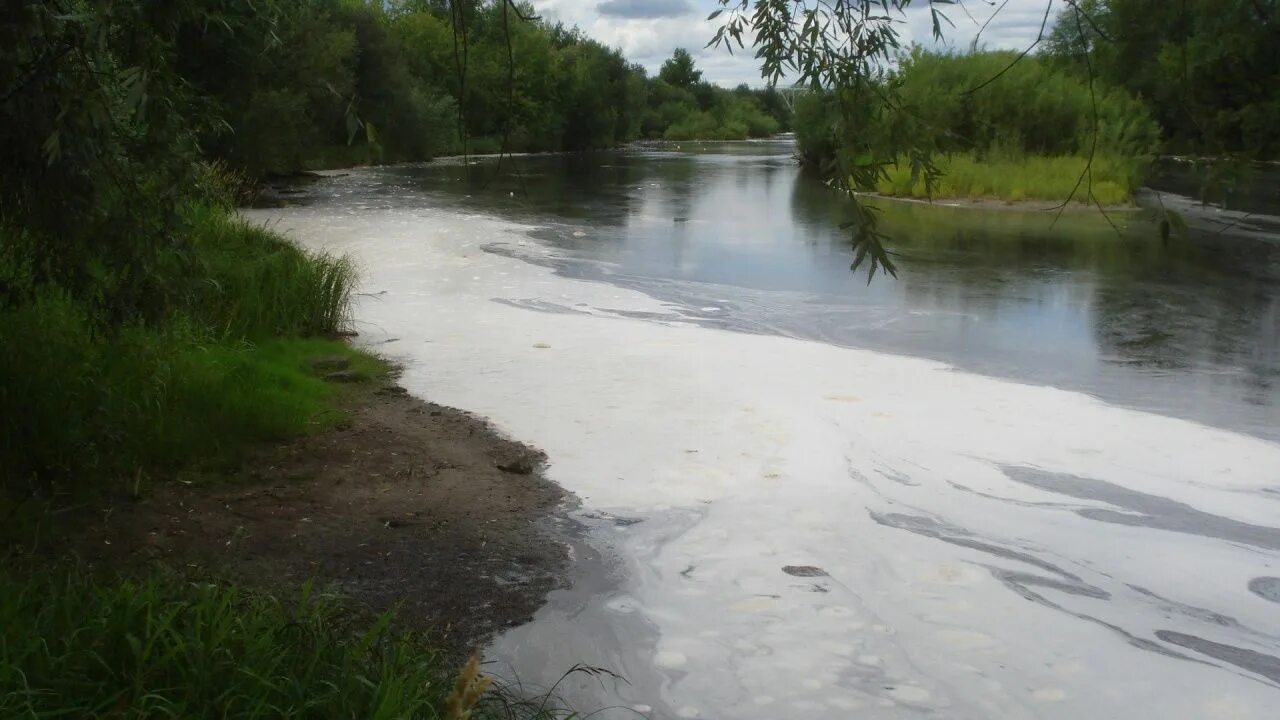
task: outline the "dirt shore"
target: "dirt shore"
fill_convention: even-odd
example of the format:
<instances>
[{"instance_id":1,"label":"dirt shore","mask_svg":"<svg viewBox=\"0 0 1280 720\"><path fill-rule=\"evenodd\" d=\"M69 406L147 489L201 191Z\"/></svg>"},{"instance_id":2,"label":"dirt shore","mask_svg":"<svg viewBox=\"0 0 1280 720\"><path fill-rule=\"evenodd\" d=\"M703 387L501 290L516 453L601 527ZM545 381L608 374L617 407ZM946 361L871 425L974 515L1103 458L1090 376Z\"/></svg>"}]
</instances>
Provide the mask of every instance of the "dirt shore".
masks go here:
<instances>
[{"instance_id":1,"label":"dirt shore","mask_svg":"<svg viewBox=\"0 0 1280 720\"><path fill-rule=\"evenodd\" d=\"M232 477L207 484L162 484L137 501L116 506L90 519L68 548L90 565L110 568L155 563L227 577L249 586L289 595L308 580L343 593L364 608L378 612L397 607L402 620L428 631L436 644L446 651L463 654L500 630L527 620L561 581L567 568L567 546L556 537L551 526L566 496L541 475L542 453L501 436L484 421L466 413L417 400L392 383L370 381L354 385L345 402L348 420L340 426L253 454Z\"/></svg>"},{"instance_id":2,"label":"dirt shore","mask_svg":"<svg viewBox=\"0 0 1280 720\"><path fill-rule=\"evenodd\" d=\"M1032 212L1050 214L1055 213L1061 209L1066 213L1098 212L1098 206L1073 200L1064 207L1060 201L1026 200L1017 201L988 198L958 198L940 197L931 199L889 195L873 192L857 192L856 196L876 200L889 202L924 205L939 207L994 211ZM1102 208L1107 213L1128 213L1139 212L1143 209L1136 205L1107 205Z\"/></svg>"}]
</instances>

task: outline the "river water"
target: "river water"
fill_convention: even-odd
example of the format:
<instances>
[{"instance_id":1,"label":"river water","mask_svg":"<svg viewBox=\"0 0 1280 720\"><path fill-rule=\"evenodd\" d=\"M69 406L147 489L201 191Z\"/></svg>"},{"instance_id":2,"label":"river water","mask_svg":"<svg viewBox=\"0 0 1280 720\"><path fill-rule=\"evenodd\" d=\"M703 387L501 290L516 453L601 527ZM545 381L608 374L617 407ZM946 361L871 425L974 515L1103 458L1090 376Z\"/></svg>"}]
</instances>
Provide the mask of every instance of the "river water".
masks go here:
<instances>
[{"instance_id":1,"label":"river water","mask_svg":"<svg viewBox=\"0 0 1280 720\"><path fill-rule=\"evenodd\" d=\"M598 154L358 170L320 181L291 209L254 212L309 246L352 254L366 278L357 309L362 341L404 363L409 391L489 417L505 432L548 451L548 475L581 498L574 583L555 594L533 622L500 637L488 651L496 669L532 690L549 687L583 709L609 707L604 717L687 717L1272 718L1280 698L1280 252L1266 207L1235 214L1198 207L1176 194L1147 199L1187 211L1193 232L1164 240L1140 214L1063 215L885 204L881 221L899 266L898 278L853 273L842 198L796 169L786 142L703 144ZM560 676L578 661L617 673Z\"/></svg>"}]
</instances>

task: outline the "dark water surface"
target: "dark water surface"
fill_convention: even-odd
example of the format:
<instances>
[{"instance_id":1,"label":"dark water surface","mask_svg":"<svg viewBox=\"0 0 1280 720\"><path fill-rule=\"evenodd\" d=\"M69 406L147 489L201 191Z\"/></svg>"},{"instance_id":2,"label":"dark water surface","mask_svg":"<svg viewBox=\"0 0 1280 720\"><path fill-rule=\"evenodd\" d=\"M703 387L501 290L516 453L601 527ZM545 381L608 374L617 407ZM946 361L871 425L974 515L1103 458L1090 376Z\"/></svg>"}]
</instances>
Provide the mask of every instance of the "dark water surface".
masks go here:
<instances>
[{"instance_id":1,"label":"dark water surface","mask_svg":"<svg viewBox=\"0 0 1280 720\"><path fill-rule=\"evenodd\" d=\"M510 217L540 227L537 236L559 249L553 265L565 275L618 283L678 304L701 323L750 332L767 332L936 359L975 372L1089 393L1104 400L1280 440L1280 239L1267 233L1194 230L1191 237L1161 240L1153 224L1137 212L1112 216L1119 232L1097 212L1070 212L1053 225L1051 213L972 210L886 202L882 220L897 256L898 278L852 273L848 232L839 228L848 208L841 196L795 167L790 142L710 143L581 155L521 157L497 167L490 158L467 167L457 161L383 169L364 176L389 203L420 195L477 211ZM1250 227L1266 226L1266 207L1254 207Z\"/></svg>"}]
</instances>

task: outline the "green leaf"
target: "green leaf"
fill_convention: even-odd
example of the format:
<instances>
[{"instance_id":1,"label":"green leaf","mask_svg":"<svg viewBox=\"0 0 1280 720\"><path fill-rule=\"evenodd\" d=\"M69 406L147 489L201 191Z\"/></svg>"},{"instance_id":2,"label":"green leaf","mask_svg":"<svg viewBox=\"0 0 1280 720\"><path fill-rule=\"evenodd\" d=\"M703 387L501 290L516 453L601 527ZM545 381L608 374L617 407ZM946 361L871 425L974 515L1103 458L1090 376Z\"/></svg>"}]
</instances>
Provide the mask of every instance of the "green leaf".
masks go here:
<instances>
[{"instance_id":1,"label":"green leaf","mask_svg":"<svg viewBox=\"0 0 1280 720\"><path fill-rule=\"evenodd\" d=\"M44 155L46 163L51 165L59 159L61 155L60 133L57 129L51 132L42 145L42 151Z\"/></svg>"},{"instance_id":2,"label":"green leaf","mask_svg":"<svg viewBox=\"0 0 1280 720\"><path fill-rule=\"evenodd\" d=\"M361 128L362 124L359 118L352 112L348 112L346 119L346 127L348 134L348 146L352 144L354 138Z\"/></svg>"}]
</instances>

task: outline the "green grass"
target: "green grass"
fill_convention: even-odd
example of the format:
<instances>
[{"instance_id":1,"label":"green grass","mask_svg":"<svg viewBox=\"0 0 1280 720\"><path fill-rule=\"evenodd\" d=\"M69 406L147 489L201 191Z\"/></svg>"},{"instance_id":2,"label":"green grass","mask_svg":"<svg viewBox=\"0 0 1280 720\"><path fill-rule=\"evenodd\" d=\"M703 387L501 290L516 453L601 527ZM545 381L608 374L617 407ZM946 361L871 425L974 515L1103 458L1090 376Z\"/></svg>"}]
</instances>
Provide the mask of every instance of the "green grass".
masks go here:
<instances>
[{"instance_id":1,"label":"green grass","mask_svg":"<svg viewBox=\"0 0 1280 720\"><path fill-rule=\"evenodd\" d=\"M289 438L335 421L331 400L340 387L326 382L311 369L311 358L338 355L350 356L354 367L369 376L385 372L378 360L354 351L343 342L301 338L227 339L211 337L188 319L178 319L158 328L135 324L107 333L97 331L83 307L58 292L47 292L20 308L0 314L0 342L7 350L0 357L0 399L9 411L0 416L0 477L12 484L35 478L49 481L90 483L122 478L133 482L142 474L224 463L251 443Z\"/></svg>"},{"instance_id":2,"label":"green grass","mask_svg":"<svg viewBox=\"0 0 1280 720\"><path fill-rule=\"evenodd\" d=\"M47 568L22 577L0 576L0 718L13 719L75 718L221 720L281 719L332 720L565 720L581 716L555 699L549 690L525 697L519 688L495 682L468 707L465 702L450 708L450 697L462 678L472 682L479 676L436 650L425 635L399 628L392 612L370 618L368 613L356 611L340 596L315 591L309 583L288 601L223 583L157 572L147 579L96 578L79 569L66 572ZM599 669L576 665L563 675L610 675Z\"/></svg>"},{"instance_id":3,"label":"green grass","mask_svg":"<svg viewBox=\"0 0 1280 720\"><path fill-rule=\"evenodd\" d=\"M989 199L1015 202L1026 201L1063 201L1068 198L1088 163L1087 157L1026 155L1021 157L1004 157L994 154L981 159L971 153L938 157L937 164L943 174L933 189L932 197L936 199ZM1098 155L1092 163L1092 191L1096 201L1106 205L1127 205L1132 203L1134 194L1141 185L1143 175L1141 162L1130 158ZM922 178L912 180L909 166L903 163L888 167L888 178L879 183L877 191L888 196L922 198L930 197ZM1077 190L1074 200L1082 203L1088 201L1088 178Z\"/></svg>"},{"instance_id":4,"label":"green grass","mask_svg":"<svg viewBox=\"0 0 1280 720\"><path fill-rule=\"evenodd\" d=\"M1070 266L1115 268L1129 264L1138 265L1151 262L1151 255L1176 251L1159 241L1158 229L1148 214L1140 211L1109 211L1105 216L1095 208L1059 214L1052 210L1027 209L1015 207L999 211L941 204L905 203L877 198L866 198L865 203L875 212L879 229L890 238L892 251L919 261L938 262L956 252L967 257L976 254L982 257L984 266L1018 268L1043 261L1047 254L1055 255L1059 263Z\"/></svg>"},{"instance_id":5,"label":"green grass","mask_svg":"<svg viewBox=\"0 0 1280 720\"><path fill-rule=\"evenodd\" d=\"M357 276L349 259L303 250L271 231L249 223L221 209L196 205L186 210L192 268L182 275L185 287L178 292L184 312L217 336L226 338L327 334L342 329L348 320L349 294Z\"/></svg>"},{"instance_id":6,"label":"green grass","mask_svg":"<svg viewBox=\"0 0 1280 720\"><path fill-rule=\"evenodd\" d=\"M355 274L348 260L306 252L275 234L237 219L224 209L198 206L184 210L188 234L155 273L169 289L165 313L121 322L104 319L92 297L77 297L48 282L24 289L0 309L0 444L0 486L28 490L53 484L119 488L147 476L235 461L238 452L251 443L284 439L336 420L332 400L339 388L320 379L309 365L314 356L350 356L356 369L370 376L386 372L378 361L324 337L345 327ZM13 262L0 266L0 283L14 287L24 279Z\"/></svg>"},{"instance_id":7,"label":"green grass","mask_svg":"<svg viewBox=\"0 0 1280 720\"><path fill-rule=\"evenodd\" d=\"M394 631L389 615L355 628L337 600L305 589L289 603L222 585L159 576L146 581L96 582L76 573L65 575L41 573L25 579L0 577L0 718L323 718L364 720L441 717L453 681L451 665L415 636Z\"/></svg>"}]
</instances>

